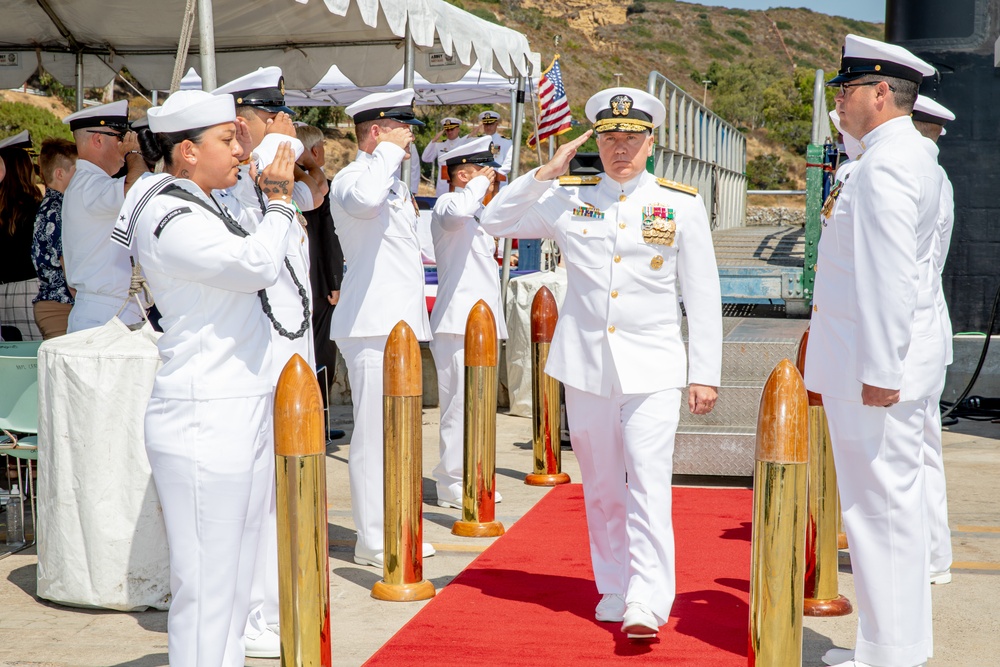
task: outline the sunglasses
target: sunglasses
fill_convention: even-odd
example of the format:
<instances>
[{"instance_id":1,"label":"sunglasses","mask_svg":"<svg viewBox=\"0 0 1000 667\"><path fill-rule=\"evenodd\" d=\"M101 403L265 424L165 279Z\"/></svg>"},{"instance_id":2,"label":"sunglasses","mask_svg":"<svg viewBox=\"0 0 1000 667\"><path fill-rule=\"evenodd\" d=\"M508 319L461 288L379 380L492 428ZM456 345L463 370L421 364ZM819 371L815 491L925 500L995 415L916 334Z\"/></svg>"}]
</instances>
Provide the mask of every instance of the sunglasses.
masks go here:
<instances>
[{"instance_id":1,"label":"sunglasses","mask_svg":"<svg viewBox=\"0 0 1000 667\"><path fill-rule=\"evenodd\" d=\"M883 81L867 81L869 82L849 83L841 83L839 86L839 92L846 95L849 89L855 87L875 86ZM892 86L887 84L890 91L895 93L895 88Z\"/></svg>"},{"instance_id":2,"label":"sunglasses","mask_svg":"<svg viewBox=\"0 0 1000 667\"><path fill-rule=\"evenodd\" d=\"M89 133L115 137L119 140L122 140L126 134L123 132L109 132L93 130L88 130Z\"/></svg>"}]
</instances>

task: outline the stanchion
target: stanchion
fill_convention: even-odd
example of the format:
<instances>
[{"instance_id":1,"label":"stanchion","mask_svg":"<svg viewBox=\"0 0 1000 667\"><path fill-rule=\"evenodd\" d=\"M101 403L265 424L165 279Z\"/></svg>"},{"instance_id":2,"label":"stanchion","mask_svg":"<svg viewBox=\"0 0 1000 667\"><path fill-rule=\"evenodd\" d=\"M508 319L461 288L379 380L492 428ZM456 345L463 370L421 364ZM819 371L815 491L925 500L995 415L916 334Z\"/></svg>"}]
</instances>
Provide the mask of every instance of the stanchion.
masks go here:
<instances>
[{"instance_id":1,"label":"stanchion","mask_svg":"<svg viewBox=\"0 0 1000 667\"><path fill-rule=\"evenodd\" d=\"M277 383L274 404L274 420L279 591L279 613L282 666L308 667L329 667L331 660L325 438L321 394L316 378L306 362L297 353L286 364Z\"/></svg>"},{"instance_id":2,"label":"stanchion","mask_svg":"<svg viewBox=\"0 0 1000 667\"><path fill-rule=\"evenodd\" d=\"M374 585L371 595L375 599L390 601L414 601L428 599L435 595L434 586L422 576L422 411L422 371L419 345L412 330L404 321L400 321L392 330L387 340L384 353L383 390L384 470L384 554L383 579Z\"/></svg>"},{"instance_id":3,"label":"stanchion","mask_svg":"<svg viewBox=\"0 0 1000 667\"><path fill-rule=\"evenodd\" d=\"M472 308L467 320L464 345L465 371L464 454L463 477L463 518L455 522L452 529L454 535L465 537L495 537L503 534L505 530L501 522L495 520L496 405L497 377L497 346L496 323L493 313L484 301L480 300Z\"/></svg>"},{"instance_id":4,"label":"stanchion","mask_svg":"<svg viewBox=\"0 0 1000 667\"><path fill-rule=\"evenodd\" d=\"M827 421L821 395L808 391L809 453L807 496L806 560L804 614L809 616L826 617L847 615L853 610L850 601L838 592L838 530L839 506L836 474ZM809 335L808 328L800 342L797 363L798 370L804 377L806 351Z\"/></svg>"},{"instance_id":5,"label":"stanchion","mask_svg":"<svg viewBox=\"0 0 1000 667\"><path fill-rule=\"evenodd\" d=\"M755 460L751 575L749 600L750 614L749 667L801 667L804 572L805 506L808 452L808 400L801 376L791 362L785 358L775 367L764 386L758 416Z\"/></svg>"},{"instance_id":6,"label":"stanchion","mask_svg":"<svg viewBox=\"0 0 1000 667\"><path fill-rule=\"evenodd\" d=\"M560 433L561 429L559 382L546 374L544 370L558 317L557 303L549 289L543 286L537 292L532 302L530 322L531 338L532 382L533 466L533 472L526 476L525 483L529 485L553 486L570 482L569 475L561 471Z\"/></svg>"}]
</instances>

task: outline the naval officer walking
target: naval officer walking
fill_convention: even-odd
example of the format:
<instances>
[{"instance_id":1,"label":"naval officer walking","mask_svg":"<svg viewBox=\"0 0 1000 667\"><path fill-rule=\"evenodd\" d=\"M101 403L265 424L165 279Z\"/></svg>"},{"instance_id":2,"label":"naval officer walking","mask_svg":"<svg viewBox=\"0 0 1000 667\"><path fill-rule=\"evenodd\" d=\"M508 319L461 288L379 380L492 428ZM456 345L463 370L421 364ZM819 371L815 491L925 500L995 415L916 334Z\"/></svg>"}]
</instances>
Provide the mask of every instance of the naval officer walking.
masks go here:
<instances>
[{"instance_id":1,"label":"naval officer walking","mask_svg":"<svg viewBox=\"0 0 1000 667\"><path fill-rule=\"evenodd\" d=\"M354 161L335 175L330 188L330 207L346 264L340 299L332 317L330 337L337 343L347 367L353 406L354 428L349 450L349 474L353 518L358 534L354 558L356 563L382 568L384 544L383 395L383 353L388 336L399 321L406 321L419 341L428 341L431 337L424 293L424 275L417 232L417 210L411 194L397 174L413 140L411 125L423 125L413 114L413 89L371 94L345 109L354 120L359 149ZM424 558L434 554L432 546L424 543Z\"/></svg>"},{"instance_id":2,"label":"naval officer walking","mask_svg":"<svg viewBox=\"0 0 1000 667\"><path fill-rule=\"evenodd\" d=\"M806 385L822 395L828 418L856 590L859 619L855 653L832 648L824 658L827 663L855 667L916 667L932 656L931 609L924 488L923 437L927 399L942 390L945 346L941 316L935 304L938 276L934 261L942 175L909 118L922 77L933 74L933 67L898 46L848 34L839 74L828 85L840 86L835 98L842 131L859 139L863 154L838 194L820 248L806 365Z\"/></svg>"},{"instance_id":3,"label":"naval officer walking","mask_svg":"<svg viewBox=\"0 0 1000 667\"><path fill-rule=\"evenodd\" d=\"M622 629L631 638L652 638L667 620L675 597L674 546L671 511L672 456L683 388L690 381L688 407L693 414L707 414L714 406L720 381L722 330L720 284L704 202L692 188L654 177L644 169L653 148L653 129L665 120L665 108L657 98L634 88L611 88L592 96L586 106L605 171L601 176L559 178L590 131L559 148L550 162L512 182L488 205L481 225L494 236L556 239L567 263L568 289L544 371L564 384L571 439L581 467L594 576L602 598L594 613L599 622L623 622ZM689 325L690 369L685 362L678 291L682 294Z\"/></svg>"}]
</instances>

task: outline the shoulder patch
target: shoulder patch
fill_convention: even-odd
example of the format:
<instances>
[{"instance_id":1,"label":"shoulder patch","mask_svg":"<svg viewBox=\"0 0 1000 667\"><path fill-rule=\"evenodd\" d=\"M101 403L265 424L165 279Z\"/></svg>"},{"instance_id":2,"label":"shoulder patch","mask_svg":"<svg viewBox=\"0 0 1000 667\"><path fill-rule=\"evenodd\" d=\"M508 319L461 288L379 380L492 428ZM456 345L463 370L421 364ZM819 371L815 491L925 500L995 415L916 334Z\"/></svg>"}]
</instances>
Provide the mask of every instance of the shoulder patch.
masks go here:
<instances>
[{"instance_id":1,"label":"shoulder patch","mask_svg":"<svg viewBox=\"0 0 1000 667\"><path fill-rule=\"evenodd\" d=\"M193 212L190 208L185 206L185 207L176 208L167 213L161 220L154 231L154 236L158 238L167 224L176 217L183 214Z\"/></svg>"},{"instance_id":2,"label":"shoulder patch","mask_svg":"<svg viewBox=\"0 0 1000 667\"><path fill-rule=\"evenodd\" d=\"M698 188L691 186L664 178L657 178L656 181L660 186L693 195L698 195Z\"/></svg>"},{"instance_id":3,"label":"shoulder patch","mask_svg":"<svg viewBox=\"0 0 1000 667\"><path fill-rule=\"evenodd\" d=\"M601 180L601 176L575 176L570 175L559 177L559 184L563 186L571 186L584 185L588 186L600 184Z\"/></svg>"}]
</instances>

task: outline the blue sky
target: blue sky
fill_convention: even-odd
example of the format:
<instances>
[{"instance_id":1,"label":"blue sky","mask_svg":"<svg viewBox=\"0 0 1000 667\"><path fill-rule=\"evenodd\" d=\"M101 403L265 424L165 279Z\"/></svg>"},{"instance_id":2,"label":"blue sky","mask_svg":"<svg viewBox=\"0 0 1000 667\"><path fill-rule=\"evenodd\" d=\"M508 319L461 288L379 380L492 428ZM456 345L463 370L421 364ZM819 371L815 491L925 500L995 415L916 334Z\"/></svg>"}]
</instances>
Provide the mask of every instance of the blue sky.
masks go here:
<instances>
[{"instance_id":1,"label":"blue sky","mask_svg":"<svg viewBox=\"0 0 1000 667\"><path fill-rule=\"evenodd\" d=\"M885 0L689 0L697 4L756 10L774 7L804 7L814 11L866 21L883 23L885 19Z\"/></svg>"}]
</instances>

